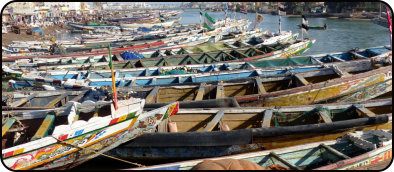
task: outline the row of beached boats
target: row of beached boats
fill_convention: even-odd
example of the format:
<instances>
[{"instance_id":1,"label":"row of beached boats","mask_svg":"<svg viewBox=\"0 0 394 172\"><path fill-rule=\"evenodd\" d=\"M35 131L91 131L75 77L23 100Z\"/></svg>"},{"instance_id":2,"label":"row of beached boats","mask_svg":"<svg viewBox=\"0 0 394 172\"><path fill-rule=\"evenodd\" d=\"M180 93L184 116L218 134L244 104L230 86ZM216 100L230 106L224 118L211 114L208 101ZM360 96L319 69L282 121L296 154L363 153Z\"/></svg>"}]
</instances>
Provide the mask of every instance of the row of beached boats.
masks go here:
<instances>
[{"instance_id":1,"label":"row of beached boats","mask_svg":"<svg viewBox=\"0 0 394 172\"><path fill-rule=\"evenodd\" d=\"M192 58L192 61L184 64L193 64L204 63L227 60L227 61L242 58L246 59L250 57L254 57L260 55L262 59L278 58L287 55L300 54L310 48L315 40L295 41L297 34L293 36L289 33L282 39L276 39L281 36L274 36L263 41L255 41L255 37L249 38L250 35L239 36L213 44L205 44L194 46L189 46L178 48L169 48L147 51L140 51L135 59L140 60L143 66L147 67L153 65L154 62L163 61L161 58L165 58L166 63L162 65L179 65L186 58ZM88 55L76 57L56 57L44 58L22 59L16 60L3 66L11 69L20 71L20 67L26 71L39 70L48 70L61 69L66 70L70 68L79 68L88 64L89 64L96 69L105 69L108 65L109 59L108 55L101 55L99 54L95 56ZM126 63L132 64L136 62L135 60L126 60L121 56L123 55L114 53L112 59L116 68L125 64ZM270 39L273 39L280 43L271 43ZM205 61L201 61L201 59L206 59ZM249 39L246 41L243 39Z\"/></svg>"},{"instance_id":2,"label":"row of beached boats","mask_svg":"<svg viewBox=\"0 0 394 172\"><path fill-rule=\"evenodd\" d=\"M64 49L67 54L90 51L91 52L105 48L109 44L114 47L126 46L133 50L141 50L142 47L132 47L134 46L143 45L146 49L158 47L158 46L149 45L157 42L163 42L160 47L173 46L186 46L187 44L192 45L200 44L208 41L211 36L216 35L220 35L228 33L237 29L238 27L246 30L250 23L248 20L237 20L236 22L229 20L225 26L223 21L219 21L215 24L218 26L214 29L209 31L204 31L194 26L181 30L177 29L177 28L161 30L154 30L146 32L135 32L120 36L108 35L99 37L92 39L80 39L71 41L67 40L57 41ZM10 57L30 54L35 55L38 53L43 53L48 54L50 51L50 47L53 43L48 41L38 42L40 41L25 42L15 41L14 43L2 48L14 54L6 54ZM221 38L218 36L216 41ZM190 42L195 42L194 44L190 44ZM122 50L128 50L123 48Z\"/></svg>"},{"instance_id":3,"label":"row of beached boats","mask_svg":"<svg viewBox=\"0 0 394 172\"><path fill-rule=\"evenodd\" d=\"M392 59L391 48L384 46L330 53L292 57L308 50L316 40L297 40L298 34L284 31L273 34L251 31L226 34L216 30L220 38L207 44L188 46L181 44L177 46L159 46L152 50L140 49L135 55L141 58L131 60L122 58L121 50L99 50L89 53L37 56L3 56L3 77L10 79L8 85L19 92L2 92L2 153L3 163L12 170L35 169L69 169L98 156L110 157L140 167L135 169L165 170L214 169L215 163L254 163L253 169L351 169L357 166L371 165L391 158L392 140L392 98L385 98L392 92ZM145 159L156 160L176 160L197 159L147 167L130 161Z\"/></svg>"},{"instance_id":4,"label":"row of beached boats","mask_svg":"<svg viewBox=\"0 0 394 172\"><path fill-rule=\"evenodd\" d=\"M272 156L278 148L296 145L314 140L318 134L318 139L334 139L339 136L349 137L347 131L375 129L390 129L391 123L391 100L377 100L356 104L343 102L357 102L371 99L391 91L391 66L383 67L391 63L390 54L381 50L385 47L362 50L357 53L366 55L372 52L382 52L377 56L363 59L353 60L355 52L342 53L342 61L324 64L323 68L290 74L291 77L270 75L256 78L250 82L245 78L226 83L217 82L217 85L212 87L209 82L196 85L191 89L186 85L171 85L167 87L152 86L150 90L145 91L146 110L153 109L178 100L173 99L179 93L192 93L191 100L186 95L180 95L178 101L184 101L176 105L181 108L178 113L169 120L159 125L157 133L144 135L119 146L106 153L111 156L125 159L130 158L197 158L240 153L259 150L263 147L275 151L264 151L259 154L250 154L251 158ZM14 129L10 126L11 131L22 132L23 118L36 119L38 115L41 120L45 119L39 129L33 131L29 136L36 139L38 131L49 131L48 122L44 122L52 119L46 114L61 109L70 109L69 115L76 103L67 103L70 99L74 101L85 100L81 103L98 113L92 115L100 116L98 105L92 102L99 100L107 99L113 95L110 91L101 88L99 92L91 91L76 92L68 91L44 92L24 92L17 97L12 93L3 93L3 116L14 117L21 122L13 126L20 129ZM38 161L34 157L34 162L47 165L26 166L40 169L55 168L65 168L65 164L72 162L72 167L86 160L84 155L73 159L73 153L58 160ZM15 152L22 152L29 147L19 146L10 150L8 162L18 169L24 169L18 162L22 156ZM134 87L125 90L118 86L119 99L133 97L137 97L143 93ZM296 165L294 161L283 164L288 168L335 168L333 166L311 166ZM364 149L363 158L373 158L368 156L372 152L380 152L383 148L371 146ZM187 162L179 163L147 168L164 168L176 166L188 169ZM341 102L340 104L313 106L296 106L321 102ZM341 59L337 54L335 59L333 55L314 58L316 62L325 60ZM296 149L291 147L279 150L311 151L317 147L309 147L309 149ZM198 107L206 108L216 105L219 109L182 109L185 104L185 108ZM337 152L331 147L320 145L316 148L323 148L330 153ZM345 156L339 156L346 160L361 155L356 153ZM356 147L361 147L369 141L360 143L352 137ZM237 92L242 94L254 90L255 94L243 96L237 96ZM265 106L268 108L238 108L240 106ZM275 80L281 78L276 85L285 89L270 87ZM76 116L68 115L69 126ZM178 153L193 149L194 154ZM139 121L139 126L144 127L148 123ZM235 108L222 108L231 103ZM235 97L232 102L223 97ZM209 100L201 100L212 96L215 101ZM307 138L300 139L298 135L304 136L309 133ZM71 144L68 149L74 150L75 145ZM261 129L256 128L257 123L261 124ZM171 88L179 91L172 94ZM196 165L201 160L196 160L192 166ZM14 136L13 144L21 143L16 141ZM208 153L215 149L215 155ZM344 151L338 151L338 155L342 155ZM80 113L76 118L83 119ZM330 64L336 64L331 67L326 66ZM241 86L249 82L249 86ZM321 134L328 131L327 136ZM335 142L324 141L326 144ZM242 154L233 158L243 157ZM18 113L23 115L18 119ZM44 107L43 103L51 106ZM294 57L294 61L301 61ZM91 153L97 156L100 153ZM106 151L111 148L99 150ZM353 147L348 150L355 151ZM338 130L337 134L331 133ZM303 158L315 158L308 156ZM377 131L367 131L373 133ZM279 157L279 162L283 162ZM21 164L30 164L25 162Z\"/></svg>"},{"instance_id":5,"label":"row of beached boats","mask_svg":"<svg viewBox=\"0 0 394 172\"><path fill-rule=\"evenodd\" d=\"M202 103L206 100L221 102L221 98L233 97L240 106L279 106L308 104L333 100L354 101L363 101L391 92L391 54L384 53L371 58L351 60L351 56L343 55L342 60L348 57L347 61L334 61L324 56L314 59L306 57L262 61L241 63L233 63L238 65L240 69L228 70L231 66L227 63L212 65L195 65L194 70L205 68L209 72L193 73L182 73L180 69L171 69L183 74L177 74L150 76L136 76L128 80L123 77L114 78L118 92L123 92L124 96L144 98L155 107L169 102L180 101L190 105L196 105ZM82 83L88 83L90 87L102 87L97 94L104 98L107 93L112 93L108 90L111 83L110 79L96 79L110 74L90 73L91 78L86 79L60 79L64 76L51 75L55 78L47 79L22 77L23 81L9 81L9 85L17 89L40 88L50 88L55 89L66 88L74 90L89 88ZM304 65L289 66L280 64L292 64L303 61L308 63ZM33 94L26 94L24 98L30 100L34 98ZM276 64L276 67L265 67L264 64ZM145 69L140 70L143 74L150 71ZM222 70L215 71L219 66ZM159 69L151 71L158 73ZM36 96L42 94L37 91ZM79 74L70 74L71 77ZM258 69L259 63L263 65ZM322 65L316 62L321 61ZM137 71L127 71L131 73Z\"/></svg>"},{"instance_id":6,"label":"row of beached boats","mask_svg":"<svg viewBox=\"0 0 394 172\"><path fill-rule=\"evenodd\" d=\"M23 110L3 111L3 118L8 117L5 123L10 125L3 125L3 162L12 169L60 169L73 167L91 158L104 154L109 156L128 160L143 159L147 158L154 159L185 159L224 156L212 160L232 158L252 160L262 166L277 164L293 169L311 169L318 168L322 169L351 168L355 163L355 159L359 161L377 160L373 163L389 159L391 151L391 119L392 103L391 99L386 99L363 102L358 104L350 103L312 105L268 108L248 108L176 109L180 106L176 103L155 110L143 113L140 112L143 99L133 99L119 101L120 105L117 111L113 112L114 106L109 102L101 101L95 103L88 101L81 103L69 102L67 106L60 108L41 110ZM203 160L188 161L142 168L140 169L190 169ZM271 164L262 159L275 157ZM335 165L329 163L344 161L347 163ZM115 134L115 127L122 128L121 132ZM301 154L297 160L290 157ZM313 161L301 163L306 159ZM344 137L338 141L337 137ZM112 114L108 115L109 110Z\"/></svg>"}]
</instances>

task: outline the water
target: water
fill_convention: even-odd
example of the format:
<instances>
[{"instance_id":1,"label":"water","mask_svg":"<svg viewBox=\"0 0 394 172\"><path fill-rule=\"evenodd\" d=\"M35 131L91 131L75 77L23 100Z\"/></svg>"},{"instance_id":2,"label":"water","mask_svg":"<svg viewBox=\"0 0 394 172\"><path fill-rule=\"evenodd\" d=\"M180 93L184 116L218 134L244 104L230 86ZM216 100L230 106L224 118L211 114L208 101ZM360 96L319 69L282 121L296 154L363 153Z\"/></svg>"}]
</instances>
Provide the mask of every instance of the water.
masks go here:
<instances>
[{"instance_id":1,"label":"water","mask_svg":"<svg viewBox=\"0 0 394 172\"><path fill-rule=\"evenodd\" d=\"M355 48L366 48L384 45L390 45L390 34L388 28L383 27L375 24L370 21L351 21L339 19L317 18L308 18L309 25L318 25L322 26L325 24L329 25L327 30L309 30L307 35L304 33L304 38L316 39L316 41L312 48L305 53L306 55L333 52L346 51ZM271 32L277 32L279 28L278 16L263 14L263 21L256 27L264 30L262 31L268 30ZM301 37L301 29L296 25L301 23L301 18L297 18L282 16L281 17L282 24L281 29L286 31L290 30L294 33L299 33L299 37ZM180 21L181 24L192 24L199 23L200 21L199 9L186 9L185 12L178 16L183 18ZM256 13L250 13L246 14L238 13L236 15L237 18L246 18L253 22L249 28L253 30ZM209 12L207 13L216 19L224 19L224 12ZM234 13L229 12L228 17L231 13L232 18L234 18Z\"/></svg>"}]
</instances>

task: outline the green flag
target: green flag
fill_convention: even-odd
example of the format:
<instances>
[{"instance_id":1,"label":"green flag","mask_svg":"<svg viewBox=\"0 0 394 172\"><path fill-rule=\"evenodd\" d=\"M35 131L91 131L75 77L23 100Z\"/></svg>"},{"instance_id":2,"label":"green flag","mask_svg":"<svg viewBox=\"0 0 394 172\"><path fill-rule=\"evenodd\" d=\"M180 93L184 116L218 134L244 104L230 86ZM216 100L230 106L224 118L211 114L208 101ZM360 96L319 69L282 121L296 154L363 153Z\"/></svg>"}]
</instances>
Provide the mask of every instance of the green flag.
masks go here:
<instances>
[{"instance_id":1,"label":"green flag","mask_svg":"<svg viewBox=\"0 0 394 172\"><path fill-rule=\"evenodd\" d=\"M213 26L216 22L217 21L213 18L207 13L205 13L204 22L204 27L208 29L209 30L215 29L214 28Z\"/></svg>"}]
</instances>

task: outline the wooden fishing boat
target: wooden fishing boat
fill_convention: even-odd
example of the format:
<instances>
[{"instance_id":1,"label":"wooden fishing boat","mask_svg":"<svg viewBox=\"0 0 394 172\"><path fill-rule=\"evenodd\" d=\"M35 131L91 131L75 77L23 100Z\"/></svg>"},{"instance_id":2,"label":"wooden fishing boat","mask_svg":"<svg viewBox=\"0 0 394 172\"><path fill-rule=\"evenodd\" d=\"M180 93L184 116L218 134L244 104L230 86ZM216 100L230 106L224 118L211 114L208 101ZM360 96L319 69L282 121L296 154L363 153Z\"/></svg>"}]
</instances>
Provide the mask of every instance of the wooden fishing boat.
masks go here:
<instances>
[{"instance_id":1,"label":"wooden fishing boat","mask_svg":"<svg viewBox=\"0 0 394 172\"><path fill-rule=\"evenodd\" d=\"M129 30L135 28L141 27L152 28L154 26L159 26L167 28L168 27L172 26L175 23L180 21L178 20L182 19L180 17L178 18L162 22L159 21L154 23L120 23L120 28L124 30Z\"/></svg>"},{"instance_id":2,"label":"wooden fishing boat","mask_svg":"<svg viewBox=\"0 0 394 172\"><path fill-rule=\"evenodd\" d=\"M257 108L243 108L187 109L182 109L174 116L160 124L156 133L151 133L119 146L107 154L124 159L185 159L222 156L253 151L285 147L317 141L321 141L338 137L349 131L356 131L374 129L392 129L391 125L392 99L383 99L364 102L357 104L353 103L327 104ZM377 121L368 123L364 122L375 118Z\"/></svg>"},{"instance_id":3,"label":"wooden fishing boat","mask_svg":"<svg viewBox=\"0 0 394 172\"><path fill-rule=\"evenodd\" d=\"M378 58L360 60L343 62L336 62L318 67L312 65L315 69L309 68L309 71L302 71L309 67L291 68L281 74L267 76L243 78L236 80L230 80L223 82L216 82L196 83L185 85L180 84L157 86L145 86L141 87L133 86L131 88L123 87L116 88L126 97L134 97L145 98L150 107L161 107L164 103L176 101L188 102L188 108L204 102L200 101L213 100L221 98L232 97L236 99L238 104L242 106L270 106L297 105L315 103L328 101L336 102L359 101L368 100L391 91L392 87L391 74L391 66L374 69L375 67L386 64L387 57L381 56L377 56ZM98 93L103 99L107 96L111 97L111 91L107 87L99 90L104 92ZM17 88L15 84L10 82L10 85ZM293 69L299 72L294 73Z\"/></svg>"},{"instance_id":4,"label":"wooden fishing boat","mask_svg":"<svg viewBox=\"0 0 394 172\"><path fill-rule=\"evenodd\" d=\"M308 28L310 29L325 30L327 29L327 25L322 26L318 25L309 25ZM301 28L301 24L297 24L298 27Z\"/></svg>"},{"instance_id":5,"label":"wooden fishing boat","mask_svg":"<svg viewBox=\"0 0 394 172\"><path fill-rule=\"evenodd\" d=\"M131 99L127 100L118 101L118 109L115 109L110 102L96 102L72 103L66 108L57 109L48 111L32 111L20 114L16 113L2 116L3 120L7 122L3 125L2 136L2 155L3 163L9 168L14 170L31 169L66 169L74 167L111 149L144 133L152 131L161 121L176 113L179 107L178 103L173 103L164 107L146 113L142 113L142 109L144 105L144 100L138 99Z\"/></svg>"},{"instance_id":6,"label":"wooden fishing boat","mask_svg":"<svg viewBox=\"0 0 394 172\"><path fill-rule=\"evenodd\" d=\"M131 95L146 98L148 103L157 103L157 104L175 101L192 101L197 104L199 100L205 100L230 97L234 97L240 106L274 106L297 105L308 104L329 101L344 101L367 100L388 92L392 90L391 71L391 65L377 69L372 69L370 62L366 61L359 63L351 62L346 68L336 67L303 72L295 74L288 73L287 76L259 77L246 79L232 80L223 82L203 83L190 85L156 86L134 87L124 90L131 90L136 93ZM369 90L375 90L376 92L365 93ZM117 90L122 90L122 87Z\"/></svg>"},{"instance_id":7,"label":"wooden fishing boat","mask_svg":"<svg viewBox=\"0 0 394 172\"><path fill-rule=\"evenodd\" d=\"M176 52L177 54L170 50L166 50L165 52L157 51L151 55L151 58L146 58L135 60L124 60L118 53L112 57L118 61L113 62L114 69L130 68L143 67L164 66L196 64L211 63L223 61L252 61L266 59L284 58L301 54L309 49L316 40L305 40L301 42L283 44L279 44L271 46L263 46L259 48L249 47L245 47L245 44L233 43L243 48L237 48L229 44L216 44L217 46L204 45L194 47L196 48L200 48L200 51L219 49L228 49L226 50L189 54L190 53L194 53L183 48ZM108 64L109 58L106 56L100 56L96 59L93 57L79 60L74 58L65 58L61 60L54 60L61 63L59 64L52 64L51 62L35 63L25 62L19 61L14 67L10 66L14 70L20 70L17 68L21 67L27 70L33 70L37 66L38 70L67 70L71 69L75 70L94 69L108 69ZM89 64L74 64L82 62Z\"/></svg>"},{"instance_id":8,"label":"wooden fishing boat","mask_svg":"<svg viewBox=\"0 0 394 172\"><path fill-rule=\"evenodd\" d=\"M369 130L367 131L358 131L346 133L343 137L336 140L332 139L331 140L302 144L304 145L294 146L279 149L269 150L265 150L257 152L203 159L193 160L143 167L127 169L128 170L171 170L214 169L210 166L204 165L205 168L201 165L205 163L214 164L218 166L215 162L222 160L242 160L256 163L256 169L265 170L278 167L281 169L298 170L336 170L340 169L345 170L350 170L356 167L373 165L383 161L389 161L392 157L392 130ZM227 169L232 165L228 165Z\"/></svg>"},{"instance_id":9,"label":"wooden fishing boat","mask_svg":"<svg viewBox=\"0 0 394 172\"><path fill-rule=\"evenodd\" d=\"M378 47L359 51L367 55L366 56L350 51L349 53L321 55L315 56L273 60L249 62L236 62L226 63L204 64L178 66L160 67L156 67L133 69L121 69L116 71L116 77L121 78L134 77L153 76L170 75L200 73L205 73L222 71L231 70L252 69L268 67L278 67L274 70L277 70L276 74L285 73L290 66L291 65L308 65L307 67L299 66L292 67L294 72L300 71L315 70L323 67L322 64L327 64L333 61L344 61L356 59L364 59L371 55L382 53L379 57L389 55L380 48L384 47ZM90 70L86 71L57 71L35 72L30 72L29 75L42 76L46 76L45 79L58 79L62 80L67 79L75 79L79 80L90 79L99 79L110 78L110 71L106 70ZM3 66L3 72L14 74L19 77L22 73L18 71L9 70L7 66ZM265 75L266 71L262 71L261 75ZM279 66L287 65L287 67L281 67ZM374 53L365 53L366 52L376 52ZM383 51L374 51L372 50L381 50ZM272 73L274 71L268 70ZM377 59L378 57L372 59Z\"/></svg>"},{"instance_id":10,"label":"wooden fishing boat","mask_svg":"<svg viewBox=\"0 0 394 172\"><path fill-rule=\"evenodd\" d=\"M132 46L114 49L113 52L119 52L129 50L134 50L134 51L143 49L150 48L166 46L166 44L162 41L157 41L159 42L155 42L146 44ZM41 58L45 59L58 58L64 57L64 55L44 55L40 56L3 56L2 58L2 62L13 62L19 59L26 59ZM74 53L67 54L68 57L77 57L75 58L82 57L97 56L98 54L101 58L104 55L108 54L108 51L106 50L98 50L90 52Z\"/></svg>"},{"instance_id":11,"label":"wooden fishing boat","mask_svg":"<svg viewBox=\"0 0 394 172\"><path fill-rule=\"evenodd\" d=\"M115 26L101 25L86 25L74 23L65 22L67 23L65 23L66 25L78 30L88 30L105 29L115 29L120 30L120 27L119 26Z\"/></svg>"},{"instance_id":12,"label":"wooden fishing boat","mask_svg":"<svg viewBox=\"0 0 394 172\"><path fill-rule=\"evenodd\" d=\"M143 16L141 17L129 17L113 18L108 18L108 21L115 22L125 21L140 22L147 22L148 19L148 21L154 19L154 16Z\"/></svg>"},{"instance_id":13,"label":"wooden fishing boat","mask_svg":"<svg viewBox=\"0 0 394 172\"><path fill-rule=\"evenodd\" d=\"M349 72L356 73L367 70L376 71L380 71L380 69L372 70L375 62L371 62L371 60L360 61L354 62L346 62L340 63L342 70L335 64L330 67L317 67L315 66L298 69L297 68L290 72L286 67L276 68L260 68L236 70L212 72L171 75L148 76L132 77L123 76L115 78L116 84L119 87L146 86L154 86L174 84L200 83L205 82L214 82L230 80L239 80L238 83L247 81L250 84L254 84L254 81L249 78L254 77L261 77L260 79L264 82L279 82L283 84L285 82L291 87L297 85L312 85L307 82L317 82L326 81L323 76L326 76L328 80L340 77L353 76ZM27 74L22 76L22 79L27 83L15 82L16 88L33 86L36 85L49 85L61 88L81 88L90 87L111 85L112 80L109 78L99 78L100 76L93 78L83 79L85 78L67 79L59 79ZM382 76L378 82L376 77L374 83L382 82L392 77L388 73ZM247 96L239 100L245 101L257 99L255 97L249 97ZM290 82L295 75L297 75L295 83ZM342 69L349 73L343 73ZM365 66L355 66L362 64ZM306 81L306 77L310 77ZM323 79L315 79L318 77ZM384 68L390 69L387 67L381 67ZM381 71L380 73L385 73ZM285 86L283 85L280 88Z\"/></svg>"},{"instance_id":14,"label":"wooden fishing boat","mask_svg":"<svg viewBox=\"0 0 394 172\"><path fill-rule=\"evenodd\" d=\"M245 44L239 44L239 46L234 42L240 39L246 39L253 36L262 34L258 30L256 31L246 32L236 36L235 38L229 39L221 39L221 40L226 42L227 44L222 43L218 43L199 46L195 47L187 46L186 45L194 42L203 41L207 41L212 37L194 37L196 38L191 37L185 40L179 42L171 47L170 42L166 48L161 47L161 51L171 51L175 53L177 52L181 53L181 47L191 53L197 53L205 51L222 50L238 47ZM16 61L22 68L26 65L34 65L34 63L42 63L49 64L53 63L58 64L64 64L81 63L85 63L88 59L92 62L98 62L102 61L101 59L105 58L105 55L100 54L92 56L72 57L73 56L58 58L52 58L48 59L44 58L32 58L32 61L28 64L24 64L27 63L21 60ZM154 57L158 50L148 50L150 51L144 50L146 51L139 51L143 56L145 58L150 57ZM125 44L130 44L127 42L122 42L120 43L111 43L111 46L121 46ZM104 46L108 47L108 44L103 44L99 46ZM234 45L231 47L226 45L228 44L232 44ZM70 58L74 59L74 61L69 61ZM219 37L214 37L220 39L219 35ZM116 60L118 59L113 59Z\"/></svg>"},{"instance_id":15,"label":"wooden fishing boat","mask_svg":"<svg viewBox=\"0 0 394 172\"><path fill-rule=\"evenodd\" d=\"M331 62L336 61L347 61L357 59L364 59L379 55L386 54L390 51L382 46L381 47L377 47L354 51L353 49L348 52L336 53L324 54L312 55L308 57L297 57L284 59L270 60L265 61L261 62L256 61L246 62L234 62L222 63L218 62L213 64L201 64L180 66L158 67L150 67L143 69L135 69L125 70L129 67L126 65L120 66L120 64L115 64L114 69L120 69L119 72L128 71L133 72L129 75L134 76L151 76L160 75L162 71L166 71L175 69L184 71L207 72L231 69L257 68L270 67L277 67L287 65L303 65L322 64ZM15 71L16 66L20 67L24 64L14 64L10 66L3 65L2 71L11 74L20 75L23 73L19 71ZM147 63L146 67L147 66L158 66L165 65L165 63L161 64L157 63ZM51 68L44 70L51 75L51 78L56 78L51 70ZM101 69L94 66L92 69L99 73L105 73L105 71L101 71ZM66 75L75 75L80 72L74 71L67 71ZM66 77L62 75L56 79L77 78L76 76L70 77ZM194 59L202 59L203 61L203 56L207 56L207 54L203 54L202 56L198 57L194 57ZM204 62L215 62L214 60L210 61L206 58ZM159 51L157 51L157 55L163 54ZM103 61L110 60L103 57ZM141 62L145 64L142 59ZM58 71L59 74L63 72ZM115 55L114 58L118 58ZM82 77L85 74L81 74Z\"/></svg>"},{"instance_id":16,"label":"wooden fishing boat","mask_svg":"<svg viewBox=\"0 0 394 172\"><path fill-rule=\"evenodd\" d=\"M103 44L107 46L109 44L113 46L128 46L123 48L113 49L113 52L117 53L121 53L121 51L130 50L136 50L149 49L161 47L172 48L170 47L177 48L184 46L191 45L195 45L203 43L209 40L211 34L206 34L202 35L197 35L185 37L186 36L176 36L164 39L165 40L155 40L146 42L135 42L132 44L128 43L130 42L112 43L115 40L104 40L100 43L95 41L94 45L86 45L86 40L84 43L84 47L98 48L102 48ZM102 56L107 54L106 50L95 49L91 52L75 53L71 53L64 55L54 55L32 56L12 56L10 55L1 57L3 62L11 62L15 61L19 59L52 59L57 58L72 57L77 58L84 57L86 58L92 56L97 56L101 58ZM229 28L226 29L218 28L219 30L228 31ZM215 36L215 39L221 39L221 36ZM252 35L246 35L249 36L253 36L253 34L253 30L251 33ZM219 33L214 35L220 35ZM119 42L121 40L116 40ZM231 40L226 40L229 41Z\"/></svg>"},{"instance_id":17,"label":"wooden fishing boat","mask_svg":"<svg viewBox=\"0 0 394 172\"><path fill-rule=\"evenodd\" d=\"M79 91L74 91L58 90L51 92L2 92L2 106L6 106L15 108L16 107L37 107L35 106L41 107L54 108L59 107L66 106L68 101L77 102L81 103L87 100L95 100L90 97L89 90Z\"/></svg>"}]
</instances>

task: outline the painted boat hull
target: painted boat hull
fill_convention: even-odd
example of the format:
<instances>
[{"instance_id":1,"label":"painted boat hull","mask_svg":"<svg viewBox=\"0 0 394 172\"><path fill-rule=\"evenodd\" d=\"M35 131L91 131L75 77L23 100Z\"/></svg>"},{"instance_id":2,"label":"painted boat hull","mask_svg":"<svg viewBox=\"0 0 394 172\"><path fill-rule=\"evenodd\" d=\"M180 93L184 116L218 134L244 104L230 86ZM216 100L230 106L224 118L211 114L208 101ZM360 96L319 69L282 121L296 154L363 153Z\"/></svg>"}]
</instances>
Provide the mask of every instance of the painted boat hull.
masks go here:
<instances>
[{"instance_id":1,"label":"painted boat hull","mask_svg":"<svg viewBox=\"0 0 394 172\"><path fill-rule=\"evenodd\" d=\"M93 152L98 151L104 152L113 148L122 143L134 138L138 135L151 130L162 120L176 113L179 106L178 103L174 103L167 106L148 113L141 114L142 108L140 106L140 111L129 114L110 120L109 127L97 128L93 127L93 128L79 130L73 134L65 133L57 138L70 144L78 145L84 149L75 148L74 146L62 144L50 136L42 138L48 140L44 142L49 146L41 145L45 147L30 150L28 147L22 147L23 145L2 150L3 156L3 161L10 169L43 169L66 168L70 168L80 163L99 155ZM102 124L109 121L101 120ZM76 164L70 166L71 162ZM146 123L146 125L141 125L141 123ZM123 107L122 103L119 107ZM36 142L40 142L40 140L36 140ZM68 132L74 132L72 130Z\"/></svg>"},{"instance_id":2,"label":"painted boat hull","mask_svg":"<svg viewBox=\"0 0 394 172\"><path fill-rule=\"evenodd\" d=\"M271 150L266 150L257 152L211 158L184 161L151 166L127 169L128 170L190 170L201 162L205 162L219 160L231 159L246 160L255 163L260 166L267 167L271 165L279 165L287 169L288 168L293 170L297 169L310 170L331 170L341 168L346 168L350 166L359 165L363 166L378 162L380 161L376 158L387 160L391 159L392 149L391 139L387 139L390 141L384 141L384 145L369 151L367 150L361 150L362 154L357 156L357 146L352 145L351 141L344 139L340 139L334 140L330 139L329 141L320 141L312 143L307 143L303 145L295 146ZM346 156L351 155L344 160L337 155L331 154L327 149L322 146L323 144L341 153ZM364 131L363 134L370 133L373 131ZM386 132L390 137L391 133ZM363 137L362 133L359 137ZM278 158L282 160L276 161ZM376 161L371 163L371 160ZM380 156L373 156L377 154ZM359 131L354 133L360 133ZM274 159L273 157L278 157ZM374 142L376 146L376 142Z\"/></svg>"}]
</instances>

